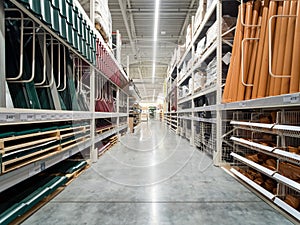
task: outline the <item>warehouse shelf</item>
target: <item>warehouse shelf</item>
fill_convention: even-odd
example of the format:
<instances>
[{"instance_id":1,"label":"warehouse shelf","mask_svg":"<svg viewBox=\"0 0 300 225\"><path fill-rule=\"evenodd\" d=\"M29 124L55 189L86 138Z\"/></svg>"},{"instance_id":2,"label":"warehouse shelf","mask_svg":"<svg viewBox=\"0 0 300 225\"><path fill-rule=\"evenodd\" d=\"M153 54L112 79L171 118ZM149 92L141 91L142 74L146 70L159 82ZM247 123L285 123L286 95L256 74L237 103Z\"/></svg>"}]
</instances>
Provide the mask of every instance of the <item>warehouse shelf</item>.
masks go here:
<instances>
[{"instance_id":1,"label":"warehouse shelf","mask_svg":"<svg viewBox=\"0 0 300 225\"><path fill-rule=\"evenodd\" d=\"M297 93L293 94L288 94L276 96L262 98L231 103L223 104L221 105L221 109L224 110L231 110L252 109L257 109L257 108L261 109L265 108L290 107L300 106L300 93Z\"/></svg>"},{"instance_id":2,"label":"warehouse shelf","mask_svg":"<svg viewBox=\"0 0 300 225\"><path fill-rule=\"evenodd\" d=\"M193 46L191 42L188 47L187 45L185 52L179 61L178 66L179 67L181 67L183 63L191 59L192 57L192 51L191 53L192 49L192 45Z\"/></svg>"},{"instance_id":3,"label":"warehouse shelf","mask_svg":"<svg viewBox=\"0 0 300 225\"><path fill-rule=\"evenodd\" d=\"M71 1L44 1L51 6L49 10L61 13L58 8L53 8L55 4L68 4L72 10L72 19L77 20L77 12L82 15L82 21L66 24L72 29L68 31L72 33L70 37L63 37L63 23L45 23L44 18L33 10L31 1L10 0L15 9L5 9L8 20L22 21L18 18L13 18L10 14L16 12L30 24L24 27L32 29L25 34L29 37L33 36L32 46L35 40L41 40L34 44L39 47L36 51L47 56L42 57L47 63L46 70L51 69L57 73L54 78L53 72L48 78L48 71L44 72L43 77L32 82L33 89L41 90L41 79L45 80L49 91L48 95L53 99L53 106L42 106L26 107L38 109L24 109L16 104L14 108L0 108L0 125L3 129L0 147L0 166L1 170L0 181L0 192L9 188L82 151L87 151L86 156L93 162L97 160L95 142L103 140L108 136L118 133L127 129L127 114L128 91L126 87L122 89L128 83L128 78L121 65L114 57L112 52L77 0ZM95 121L101 121L108 120L115 127L99 135L96 131ZM115 106L108 109L94 109L96 101L103 100L101 90L105 91L107 101L104 97L105 104L114 102ZM90 30L81 46L78 45L80 28L75 28L79 23L86 26L85 30ZM101 62L108 64L101 67L97 60L100 60L100 55L96 55L99 45L106 55L101 55ZM66 60L70 65L63 71L59 64ZM53 58L53 54L59 60L55 69ZM49 44L49 49L42 51L42 44ZM32 56L33 63L37 63L39 56ZM64 85L62 85L60 77L64 73ZM79 96L83 97L80 101L86 103L79 106ZM69 100L70 106L66 104L64 97ZM38 35L42 33L45 37L40 39ZM62 92L67 89L61 86L67 86L70 90ZM16 144L12 147L9 141ZM10 88L7 92L17 89ZM18 129L17 125L25 126ZM64 48L64 54L59 50ZM7 59L14 60L15 56ZM42 67L39 63L35 67ZM68 39L72 36L75 40ZM40 75L40 70L35 72ZM62 30L56 30L59 26ZM7 132L10 128L13 132ZM43 8L41 13L45 13ZM69 19L68 15L63 15ZM8 54L4 53L2 57ZM53 123L53 127L49 126Z\"/></svg>"},{"instance_id":4,"label":"warehouse shelf","mask_svg":"<svg viewBox=\"0 0 300 225\"><path fill-rule=\"evenodd\" d=\"M291 188L297 191L300 191L300 184L288 178L277 173L277 171L273 170L271 170L254 162L243 157L235 153L231 153L232 158L233 157L239 161L262 173L275 180L290 187Z\"/></svg>"},{"instance_id":5,"label":"warehouse shelf","mask_svg":"<svg viewBox=\"0 0 300 225\"><path fill-rule=\"evenodd\" d=\"M186 102L190 101L194 98L193 97L190 93L189 95L178 99L178 104L182 104Z\"/></svg>"},{"instance_id":6,"label":"warehouse shelf","mask_svg":"<svg viewBox=\"0 0 300 225\"><path fill-rule=\"evenodd\" d=\"M269 153L272 153L275 148L276 147L271 147L260 144L254 142L239 138L235 137L231 137L230 139L235 142L241 145L251 148L255 150L261 151Z\"/></svg>"},{"instance_id":7,"label":"warehouse shelf","mask_svg":"<svg viewBox=\"0 0 300 225\"><path fill-rule=\"evenodd\" d=\"M201 96L203 96L217 91L217 87L214 85L215 86L204 88L206 89L198 91L193 95L193 99L195 99Z\"/></svg>"},{"instance_id":8,"label":"warehouse shelf","mask_svg":"<svg viewBox=\"0 0 300 225\"><path fill-rule=\"evenodd\" d=\"M276 171L271 170L254 162L243 157L237 154L232 152L230 155L239 161L245 164L262 173L270 177L271 179L272 177L276 172Z\"/></svg>"},{"instance_id":9,"label":"warehouse shelf","mask_svg":"<svg viewBox=\"0 0 300 225\"><path fill-rule=\"evenodd\" d=\"M283 209L298 220L299 222L300 218L300 212L292 207L290 206L279 198L277 196L274 200L274 203L278 206Z\"/></svg>"},{"instance_id":10,"label":"warehouse shelf","mask_svg":"<svg viewBox=\"0 0 300 225\"><path fill-rule=\"evenodd\" d=\"M218 46L216 41L214 41L213 44L211 44L208 48L203 51L203 55L202 56L197 59L199 60L195 60L194 65L194 69L196 69L202 66L200 65L203 64L203 63L208 57L214 53L214 55L216 55L215 50L216 52L217 46Z\"/></svg>"},{"instance_id":11,"label":"warehouse shelf","mask_svg":"<svg viewBox=\"0 0 300 225\"><path fill-rule=\"evenodd\" d=\"M24 123L38 123L62 121L73 120L87 120L92 119L92 113L90 112L76 111L61 111L55 110L51 111L47 110L43 110L21 109L16 109L0 108L0 125L4 126L5 125L10 125Z\"/></svg>"},{"instance_id":12,"label":"warehouse shelf","mask_svg":"<svg viewBox=\"0 0 300 225\"><path fill-rule=\"evenodd\" d=\"M192 120L199 122L213 123L216 124L217 120L216 122L216 118L207 118L193 117Z\"/></svg>"},{"instance_id":13,"label":"warehouse shelf","mask_svg":"<svg viewBox=\"0 0 300 225\"><path fill-rule=\"evenodd\" d=\"M92 142L89 138L78 145L70 148L64 151L60 152L49 157L35 162L27 165L23 167L5 174L1 175L0 184L0 192L1 192L11 187L20 182L29 178L62 161L74 155L91 146Z\"/></svg>"},{"instance_id":14,"label":"warehouse shelf","mask_svg":"<svg viewBox=\"0 0 300 225\"><path fill-rule=\"evenodd\" d=\"M213 14L216 14L217 2L214 1L211 6L209 10L206 13L204 18L200 25L195 30L195 35L194 33L192 43L195 43L204 29L206 27L208 22L210 21Z\"/></svg>"},{"instance_id":15,"label":"warehouse shelf","mask_svg":"<svg viewBox=\"0 0 300 225\"><path fill-rule=\"evenodd\" d=\"M111 118L124 117L128 117L128 114L126 113L111 113L101 112L97 112L96 111L95 116L96 119L101 118Z\"/></svg>"},{"instance_id":16,"label":"warehouse shelf","mask_svg":"<svg viewBox=\"0 0 300 225\"><path fill-rule=\"evenodd\" d=\"M231 168L230 170L231 172L242 180L250 186L256 190L264 196L268 198L269 200L273 200L275 197L275 195L266 190L262 187L242 174L234 168Z\"/></svg>"},{"instance_id":17,"label":"warehouse shelf","mask_svg":"<svg viewBox=\"0 0 300 225\"><path fill-rule=\"evenodd\" d=\"M208 105L210 106L195 107L193 110L193 112L200 112L211 111L215 111L217 109L217 105Z\"/></svg>"},{"instance_id":18,"label":"warehouse shelf","mask_svg":"<svg viewBox=\"0 0 300 225\"><path fill-rule=\"evenodd\" d=\"M181 85L189 78L191 78L193 71L191 68L190 70L186 72L183 76L183 78L182 76L178 82L179 87Z\"/></svg>"},{"instance_id":19,"label":"warehouse shelf","mask_svg":"<svg viewBox=\"0 0 300 225\"><path fill-rule=\"evenodd\" d=\"M234 168L231 168L230 171L236 176L246 183L246 184L250 186L260 193L261 194L268 199L272 201L278 206L283 209L291 215L297 219L300 220L300 215L299 211L290 206L275 195L271 193L242 174Z\"/></svg>"},{"instance_id":20,"label":"warehouse shelf","mask_svg":"<svg viewBox=\"0 0 300 225\"><path fill-rule=\"evenodd\" d=\"M276 125L275 124L271 124L259 123L248 122L238 121L231 121L230 124L240 126L238 127L242 127L246 126L251 128L255 128L270 129L274 129L272 128Z\"/></svg>"}]
</instances>

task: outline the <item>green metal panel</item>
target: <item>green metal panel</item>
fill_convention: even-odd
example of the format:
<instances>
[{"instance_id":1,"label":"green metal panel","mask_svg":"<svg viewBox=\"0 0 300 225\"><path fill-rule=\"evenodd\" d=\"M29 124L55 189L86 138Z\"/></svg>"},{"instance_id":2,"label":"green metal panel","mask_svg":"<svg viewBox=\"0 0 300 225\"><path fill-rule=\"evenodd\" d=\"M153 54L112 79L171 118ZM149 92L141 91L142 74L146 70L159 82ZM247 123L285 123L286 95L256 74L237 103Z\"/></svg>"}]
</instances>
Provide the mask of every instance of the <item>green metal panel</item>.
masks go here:
<instances>
[{"instance_id":1,"label":"green metal panel","mask_svg":"<svg viewBox=\"0 0 300 225\"><path fill-rule=\"evenodd\" d=\"M38 17L41 18L42 14L41 16L41 1L34 0L30 0L29 2L31 11Z\"/></svg>"},{"instance_id":2,"label":"green metal panel","mask_svg":"<svg viewBox=\"0 0 300 225\"><path fill-rule=\"evenodd\" d=\"M59 9L60 5L59 4L59 0L52 0L51 3L52 1L52 6L57 9Z\"/></svg>"},{"instance_id":3,"label":"green metal panel","mask_svg":"<svg viewBox=\"0 0 300 225\"><path fill-rule=\"evenodd\" d=\"M48 0L44 0L46 1L41 1L41 11L42 19L46 24L50 25L52 24L51 15L51 9L52 11L51 2Z\"/></svg>"},{"instance_id":4,"label":"green metal panel","mask_svg":"<svg viewBox=\"0 0 300 225\"><path fill-rule=\"evenodd\" d=\"M82 23L82 32L83 40L86 41L87 39L87 24L86 20L83 20Z\"/></svg>"},{"instance_id":5,"label":"green metal panel","mask_svg":"<svg viewBox=\"0 0 300 225\"><path fill-rule=\"evenodd\" d=\"M66 18L65 18L60 15L60 36L65 39L67 39L67 25Z\"/></svg>"},{"instance_id":6,"label":"green metal panel","mask_svg":"<svg viewBox=\"0 0 300 225\"><path fill-rule=\"evenodd\" d=\"M66 0L59 0L59 4L60 14L62 17L67 18L67 5Z\"/></svg>"},{"instance_id":7,"label":"green metal panel","mask_svg":"<svg viewBox=\"0 0 300 225\"><path fill-rule=\"evenodd\" d=\"M82 35L83 31L83 18L81 13L78 13L78 21L77 19L78 25L78 32L79 36L82 36L83 34Z\"/></svg>"},{"instance_id":8,"label":"green metal panel","mask_svg":"<svg viewBox=\"0 0 300 225\"><path fill-rule=\"evenodd\" d=\"M78 9L75 5L75 7L73 7L73 29L77 31L78 31L78 19L79 21L78 14Z\"/></svg>"},{"instance_id":9,"label":"green metal panel","mask_svg":"<svg viewBox=\"0 0 300 225\"><path fill-rule=\"evenodd\" d=\"M73 29L73 46L77 51L78 49L78 32L77 31Z\"/></svg>"},{"instance_id":10,"label":"green metal panel","mask_svg":"<svg viewBox=\"0 0 300 225\"><path fill-rule=\"evenodd\" d=\"M73 5L69 3L67 3L67 21L68 23L73 25Z\"/></svg>"},{"instance_id":11,"label":"green metal panel","mask_svg":"<svg viewBox=\"0 0 300 225\"><path fill-rule=\"evenodd\" d=\"M67 23L66 26L67 24L67 42L72 45L73 45L73 29L71 24Z\"/></svg>"},{"instance_id":12,"label":"green metal panel","mask_svg":"<svg viewBox=\"0 0 300 225\"><path fill-rule=\"evenodd\" d=\"M55 8L52 4L51 16L52 22L52 28L55 32L59 33L60 31L59 23L60 19L59 9Z\"/></svg>"}]
</instances>

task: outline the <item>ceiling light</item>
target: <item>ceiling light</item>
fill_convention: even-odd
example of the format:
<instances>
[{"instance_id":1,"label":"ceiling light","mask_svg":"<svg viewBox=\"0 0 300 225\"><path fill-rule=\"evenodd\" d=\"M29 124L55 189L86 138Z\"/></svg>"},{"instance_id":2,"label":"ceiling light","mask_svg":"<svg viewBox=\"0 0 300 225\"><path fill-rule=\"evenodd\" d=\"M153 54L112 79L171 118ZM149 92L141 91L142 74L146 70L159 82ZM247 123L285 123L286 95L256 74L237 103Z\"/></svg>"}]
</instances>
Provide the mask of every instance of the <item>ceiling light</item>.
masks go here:
<instances>
[{"instance_id":1,"label":"ceiling light","mask_svg":"<svg viewBox=\"0 0 300 225\"><path fill-rule=\"evenodd\" d=\"M166 33L166 31L161 31L161 35L165 35Z\"/></svg>"},{"instance_id":2,"label":"ceiling light","mask_svg":"<svg viewBox=\"0 0 300 225\"><path fill-rule=\"evenodd\" d=\"M153 40L153 64L152 79L152 83L154 83L155 77L155 73L156 67L155 63L156 59L156 45L158 33L158 29L159 15L159 10L160 0L156 0L155 3L155 15L154 26L154 30L153 35L154 33Z\"/></svg>"}]
</instances>

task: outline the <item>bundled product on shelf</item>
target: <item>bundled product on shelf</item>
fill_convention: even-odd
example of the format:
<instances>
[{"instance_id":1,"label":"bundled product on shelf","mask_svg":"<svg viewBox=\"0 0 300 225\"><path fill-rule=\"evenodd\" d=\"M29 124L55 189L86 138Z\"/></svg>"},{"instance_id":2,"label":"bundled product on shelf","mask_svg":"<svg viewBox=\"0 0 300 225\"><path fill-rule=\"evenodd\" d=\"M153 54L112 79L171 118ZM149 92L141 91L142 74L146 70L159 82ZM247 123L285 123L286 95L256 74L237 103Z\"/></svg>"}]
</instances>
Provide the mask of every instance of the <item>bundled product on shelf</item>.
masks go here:
<instances>
[{"instance_id":1,"label":"bundled product on shelf","mask_svg":"<svg viewBox=\"0 0 300 225\"><path fill-rule=\"evenodd\" d=\"M283 94L299 92L299 81L300 65L298 60L300 56L298 51L300 40L300 17L299 19L300 6L299 1L288 0L278 1L271 1L249 1L241 7L239 7L239 12L230 66L228 72L223 97L223 103L246 100L278 95Z\"/></svg>"},{"instance_id":2,"label":"bundled product on shelf","mask_svg":"<svg viewBox=\"0 0 300 225\"><path fill-rule=\"evenodd\" d=\"M111 14L108 5L108 1L106 0L96 0L95 3L95 17L96 27L102 36L104 40L108 43L112 41L112 23ZM88 0L79 0L80 3L88 15L90 15L90 1ZM108 45L111 46L111 44Z\"/></svg>"},{"instance_id":3,"label":"bundled product on shelf","mask_svg":"<svg viewBox=\"0 0 300 225\"><path fill-rule=\"evenodd\" d=\"M217 59L216 57L207 65L206 72L206 82L205 86L207 87L211 86L211 85L216 83L217 75Z\"/></svg>"},{"instance_id":4,"label":"bundled product on shelf","mask_svg":"<svg viewBox=\"0 0 300 225\"><path fill-rule=\"evenodd\" d=\"M188 48L192 40L192 27L190 23L187 27L186 35L186 39L184 40L186 40L185 47Z\"/></svg>"},{"instance_id":5,"label":"bundled product on shelf","mask_svg":"<svg viewBox=\"0 0 300 225\"><path fill-rule=\"evenodd\" d=\"M214 0L206 0L206 12L210 10L210 9L213 4Z\"/></svg>"},{"instance_id":6,"label":"bundled product on shelf","mask_svg":"<svg viewBox=\"0 0 300 225\"><path fill-rule=\"evenodd\" d=\"M205 15L206 11L206 0L199 0L199 4L194 18L194 30L193 28L194 33L196 32L202 21Z\"/></svg>"},{"instance_id":7,"label":"bundled product on shelf","mask_svg":"<svg viewBox=\"0 0 300 225\"><path fill-rule=\"evenodd\" d=\"M206 72L205 72L201 70L201 71L196 72L194 75L194 91L196 91L200 90L204 88L206 83Z\"/></svg>"},{"instance_id":8,"label":"bundled product on shelf","mask_svg":"<svg viewBox=\"0 0 300 225\"><path fill-rule=\"evenodd\" d=\"M182 57L185 52L186 48L185 49L185 45L178 45L177 50L177 55L176 53L177 57L177 62L179 62L180 61Z\"/></svg>"},{"instance_id":9,"label":"bundled product on shelf","mask_svg":"<svg viewBox=\"0 0 300 225\"><path fill-rule=\"evenodd\" d=\"M204 37L198 42L196 52L195 54L197 58L199 58L203 55L204 51L206 48L206 36Z\"/></svg>"},{"instance_id":10,"label":"bundled product on shelf","mask_svg":"<svg viewBox=\"0 0 300 225\"><path fill-rule=\"evenodd\" d=\"M193 89L194 89L193 84L194 86L193 78L189 78L188 82L188 86L189 92L188 94L191 94Z\"/></svg>"}]
</instances>

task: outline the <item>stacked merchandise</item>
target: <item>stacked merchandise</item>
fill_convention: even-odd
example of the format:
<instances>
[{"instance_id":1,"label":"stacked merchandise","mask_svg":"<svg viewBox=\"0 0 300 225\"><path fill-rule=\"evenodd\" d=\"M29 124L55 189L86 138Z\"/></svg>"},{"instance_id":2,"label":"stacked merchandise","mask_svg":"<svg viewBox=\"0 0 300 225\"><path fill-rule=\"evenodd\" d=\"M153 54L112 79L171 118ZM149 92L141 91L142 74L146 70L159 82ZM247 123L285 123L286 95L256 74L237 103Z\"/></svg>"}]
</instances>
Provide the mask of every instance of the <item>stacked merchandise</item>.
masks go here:
<instances>
[{"instance_id":1,"label":"stacked merchandise","mask_svg":"<svg viewBox=\"0 0 300 225\"><path fill-rule=\"evenodd\" d=\"M277 1L265 0L267 1L249 1L245 4L239 7L239 12L230 66L228 71L226 83L223 96L223 103L268 97L283 94L299 92L300 70L300 62L299 64L300 53L298 50L300 46L300 2L295 0Z\"/></svg>"},{"instance_id":2,"label":"stacked merchandise","mask_svg":"<svg viewBox=\"0 0 300 225\"><path fill-rule=\"evenodd\" d=\"M206 48L206 36L204 37L198 42L195 55L196 55L196 59L197 57L198 59L202 57L200 56L202 56L204 51Z\"/></svg>"},{"instance_id":3,"label":"stacked merchandise","mask_svg":"<svg viewBox=\"0 0 300 225\"><path fill-rule=\"evenodd\" d=\"M206 72L205 72L201 70L201 71L196 72L194 75L194 90L195 92L205 88L206 80Z\"/></svg>"},{"instance_id":4,"label":"stacked merchandise","mask_svg":"<svg viewBox=\"0 0 300 225\"><path fill-rule=\"evenodd\" d=\"M103 38L108 44L111 48L112 46L112 19L110 11L108 5L108 0L95 0L95 21L97 30L99 31ZM90 0L79 0L80 3L88 15L90 14Z\"/></svg>"},{"instance_id":5,"label":"stacked merchandise","mask_svg":"<svg viewBox=\"0 0 300 225\"><path fill-rule=\"evenodd\" d=\"M194 20L194 29L193 27L194 34L196 32L202 21L205 15L206 11L206 0L199 0L199 3L198 8L195 15Z\"/></svg>"},{"instance_id":6,"label":"stacked merchandise","mask_svg":"<svg viewBox=\"0 0 300 225\"><path fill-rule=\"evenodd\" d=\"M186 49L188 48L192 41L192 27L190 23L187 28L186 37L186 41L185 45Z\"/></svg>"},{"instance_id":7,"label":"stacked merchandise","mask_svg":"<svg viewBox=\"0 0 300 225\"><path fill-rule=\"evenodd\" d=\"M177 54L177 62L179 62L184 54L186 50L185 45L178 45L177 52L176 56Z\"/></svg>"},{"instance_id":8,"label":"stacked merchandise","mask_svg":"<svg viewBox=\"0 0 300 225\"><path fill-rule=\"evenodd\" d=\"M206 69L206 82L205 87L208 87L216 83L217 75L217 61L216 56L208 65Z\"/></svg>"}]
</instances>

